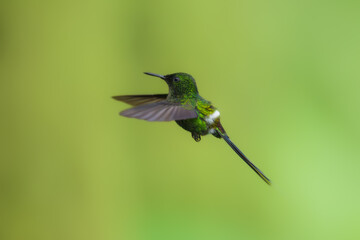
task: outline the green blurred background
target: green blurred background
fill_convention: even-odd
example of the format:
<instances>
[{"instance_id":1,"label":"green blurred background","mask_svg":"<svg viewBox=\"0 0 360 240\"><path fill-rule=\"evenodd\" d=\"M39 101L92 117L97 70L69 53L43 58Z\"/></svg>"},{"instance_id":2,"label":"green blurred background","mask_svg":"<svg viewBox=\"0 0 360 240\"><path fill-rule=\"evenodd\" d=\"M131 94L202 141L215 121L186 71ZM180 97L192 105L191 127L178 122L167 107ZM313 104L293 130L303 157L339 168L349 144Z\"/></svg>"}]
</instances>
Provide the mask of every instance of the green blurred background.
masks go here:
<instances>
[{"instance_id":1,"label":"green blurred background","mask_svg":"<svg viewBox=\"0 0 360 240\"><path fill-rule=\"evenodd\" d=\"M360 35L360 1L287 1L283 0L203 1L121 1L111 0L69 1L11 1L0 2L0 87L1 91L0 186L0 239L121 239L125 240L202 239L360 239L359 221L360 209L359 175ZM119 117L117 113L129 106L111 99L112 95L166 93L168 88L161 80L143 75L144 71L166 74L180 71L190 73L196 78L201 95L215 103L222 113L222 122L232 139L274 183L270 188L222 141L211 136L205 137L198 143L174 123L154 123Z\"/></svg>"}]
</instances>

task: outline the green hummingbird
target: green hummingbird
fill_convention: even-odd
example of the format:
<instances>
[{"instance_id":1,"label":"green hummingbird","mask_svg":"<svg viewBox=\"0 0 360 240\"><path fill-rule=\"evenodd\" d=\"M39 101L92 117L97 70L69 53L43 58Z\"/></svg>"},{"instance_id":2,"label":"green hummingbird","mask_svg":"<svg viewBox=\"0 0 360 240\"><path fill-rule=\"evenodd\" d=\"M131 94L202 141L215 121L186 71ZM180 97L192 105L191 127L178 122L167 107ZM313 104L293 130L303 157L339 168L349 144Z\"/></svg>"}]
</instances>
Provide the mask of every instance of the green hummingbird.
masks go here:
<instances>
[{"instance_id":1,"label":"green hummingbird","mask_svg":"<svg viewBox=\"0 0 360 240\"><path fill-rule=\"evenodd\" d=\"M192 134L192 138L197 142L201 141L201 137L210 133L215 137L224 139L229 146L270 186L271 181L242 153L230 139L220 122L220 112L211 103L200 96L194 79L190 74L184 73L177 73L166 75L162 75L146 72L145 74L157 77L163 79L168 84L169 90L169 94L141 95L125 95L112 97L116 100L124 102L133 106L132 108L120 112L120 115L127 117L141 119L149 121L176 121L177 124Z\"/></svg>"}]
</instances>

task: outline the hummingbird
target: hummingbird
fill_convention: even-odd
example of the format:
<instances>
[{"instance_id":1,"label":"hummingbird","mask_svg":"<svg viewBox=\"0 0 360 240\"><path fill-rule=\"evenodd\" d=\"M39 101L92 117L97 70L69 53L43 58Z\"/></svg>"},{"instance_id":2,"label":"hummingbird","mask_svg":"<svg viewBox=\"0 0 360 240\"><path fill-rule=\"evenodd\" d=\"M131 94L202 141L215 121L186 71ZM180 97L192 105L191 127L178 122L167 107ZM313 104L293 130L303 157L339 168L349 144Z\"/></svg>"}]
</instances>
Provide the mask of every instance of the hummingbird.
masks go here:
<instances>
[{"instance_id":1,"label":"hummingbird","mask_svg":"<svg viewBox=\"0 0 360 240\"><path fill-rule=\"evenodd\" d=\"M116 100L121 101L133 106L133 107L119 113L123 116L150 121L175 121L181 127L191 133L193 139L197 142L201 141L201 136L211 134L217 138L222 138L235 151L237 155L259 175L267 184L271 185L271 181L247 158L231 140L220 122L220 113L218 109L213 106L211 102L200 96L198 90L195 80L190 74L184 73L176 73L165 75L144 72L145 74L159 78L165 81L169 88L169 94L139 95L130 95L112 96Z\"/></svg>"}]
</instances>

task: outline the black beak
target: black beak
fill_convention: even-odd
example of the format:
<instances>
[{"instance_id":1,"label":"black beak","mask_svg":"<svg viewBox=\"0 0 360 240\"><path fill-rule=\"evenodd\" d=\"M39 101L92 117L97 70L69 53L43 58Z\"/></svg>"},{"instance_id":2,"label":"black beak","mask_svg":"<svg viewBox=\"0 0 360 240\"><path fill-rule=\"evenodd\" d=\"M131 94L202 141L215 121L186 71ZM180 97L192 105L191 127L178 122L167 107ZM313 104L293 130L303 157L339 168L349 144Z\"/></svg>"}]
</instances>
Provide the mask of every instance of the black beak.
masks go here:
<instances>
[{"instance_id":1,"label":"black beak","mask_svg":"<svg viewBox=\"0 0 360 240\"><path fill-rule=\"evenodd\" d=\"M143 73L151 76L153 76L158 77L165 80L165 76L157 74L146 72Z\"/></svg>"}]
</instances>

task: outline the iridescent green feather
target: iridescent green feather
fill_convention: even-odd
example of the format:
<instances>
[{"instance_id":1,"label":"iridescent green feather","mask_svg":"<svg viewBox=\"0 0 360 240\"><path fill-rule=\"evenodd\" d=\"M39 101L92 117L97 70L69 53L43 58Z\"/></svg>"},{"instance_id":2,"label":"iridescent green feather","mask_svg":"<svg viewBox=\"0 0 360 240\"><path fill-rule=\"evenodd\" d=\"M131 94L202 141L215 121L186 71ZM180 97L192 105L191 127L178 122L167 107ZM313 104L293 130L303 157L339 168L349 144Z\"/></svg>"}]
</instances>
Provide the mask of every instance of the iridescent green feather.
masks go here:
<instances>
[{"instance_id":1,"label":"iridescent green feather","mask_svg":"<svg viewBox=\"0 0 360 240\"><path fill-rule=\"evenodd\" d=\"M196 101L195 106L198 117L193 119L189 119L178 121L176 121L182 128L193 133L194 134L200 135L204 135L208 134L210 126L206 121L205 119L210 115L217 109L213 107L209 101L207 101L199 96L196 99Z\"/></svg>"}]
</instances>

